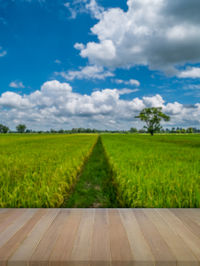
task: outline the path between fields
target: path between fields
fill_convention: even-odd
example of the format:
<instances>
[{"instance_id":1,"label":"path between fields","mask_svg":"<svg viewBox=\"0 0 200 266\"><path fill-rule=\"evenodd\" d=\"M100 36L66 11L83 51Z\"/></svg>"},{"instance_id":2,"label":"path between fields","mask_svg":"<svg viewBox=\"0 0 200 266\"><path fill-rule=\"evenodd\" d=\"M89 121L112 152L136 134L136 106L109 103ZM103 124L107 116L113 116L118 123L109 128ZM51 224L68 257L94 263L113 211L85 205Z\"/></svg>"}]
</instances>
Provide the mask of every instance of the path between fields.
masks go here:
<instances>
[{"instance_id":1,"label":"path between fields","mask_svg":"<svg viewBox=\"0 0 200 266\"><path fill-rule=\"evenodd\" d=\"M112 207L118 207L115 194L115 190L112 184L112 177L109 165L105 155L105 152L102 144L101 137L99 136L96 144L89 158L86 163L82 172L74 188L74 189L69 197L65 202L64 207L69 208L73 207L76 208L88 208L92 207L96 208L101 207L107 208Z\"/></svg>"}]
</instances>

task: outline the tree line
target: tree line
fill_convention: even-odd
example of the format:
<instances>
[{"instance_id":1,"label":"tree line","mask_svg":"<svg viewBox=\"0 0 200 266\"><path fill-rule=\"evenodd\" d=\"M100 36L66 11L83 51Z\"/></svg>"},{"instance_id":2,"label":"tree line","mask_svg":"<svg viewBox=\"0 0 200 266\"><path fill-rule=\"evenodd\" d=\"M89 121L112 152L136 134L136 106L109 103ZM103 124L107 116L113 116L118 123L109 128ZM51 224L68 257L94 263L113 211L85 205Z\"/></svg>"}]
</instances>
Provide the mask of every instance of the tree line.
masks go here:
<instances>
[{"instance_id":1,"label":"tree line","mask_svg":"<svg viewBox=\"0 0 200 266\"><path fill-rule=\"evenodd\" d=\"M149 108L144 108L137 117L136 115L135 118L138 118L146 124L143 128L139 130L136 128L132 128L129 130L112 130L114 131L106 130L101 130L86 128L72 128L71 130L67 130L61 129L60 130L50 129L50 131L35 131L28 129L27 128L25 124L20 124L16 126L16 131L14 132L21 133L58 133L63 134L84 133L146 133L150 133L153 137L154 133L200 133L200 130L195 128L190 127L186 129L177 127L178 128L163 129L160 123L163 119L166 122L170 121L170 116L167 115L162 112L162 107L153 107ZM0 133L6 133L11 132L13 133L7 126L0 124Z\"/></svg>"},{"instance_id":2,"label":"tree line","mask_svg":"<svg viewBox=\"0 0 200 266\"><path fill-rule=\"evenodd\" d=\"M140 133L147 133L147 130L143 128L139 129L132 127L128 130L102 130L86 128L73 128L69 130L60 129L58 130L54 129L46 130L47 131L39 130L35 130L27 129L27 127L21 127L21 126L16 129L16 131L11 131L7 126L0 124L0 133L24 133L28 134L29 133L37 133L62 134L69 134L88 133ZM175 134L182 133L200 133L200 129L189 127L190 128L174 127L170 129L166 128L166 129L163 128L158 131L154 132L157 133L177 133Z\"/></svg>"}]
</instances>

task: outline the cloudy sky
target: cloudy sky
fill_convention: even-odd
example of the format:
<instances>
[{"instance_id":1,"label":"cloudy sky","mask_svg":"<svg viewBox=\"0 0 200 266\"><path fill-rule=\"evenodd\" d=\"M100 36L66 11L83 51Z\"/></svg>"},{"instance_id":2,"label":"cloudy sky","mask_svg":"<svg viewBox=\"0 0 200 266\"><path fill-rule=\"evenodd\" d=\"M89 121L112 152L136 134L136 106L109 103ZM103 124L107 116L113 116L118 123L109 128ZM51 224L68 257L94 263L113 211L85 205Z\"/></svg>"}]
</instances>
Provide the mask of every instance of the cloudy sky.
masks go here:
<instances>
[{"instance_id":1,"label":"cloudy sky","mask_svg":"<svg viewBox=\"0 0 200 266\"><path fill-rule=\"evenodd\" d=\"M171 120L164 127L180 126L187 127L191 126L200 127L200 0L192 0L71 0L0 0L0 123L6 124L13 130L18 123L25 123L30 129L39 129L85 127L104 129L128 129L132 127L142 128L142 124L134 118L144 107L161 106L164 112L171 116Z\"/></svg>"}]
</instances>

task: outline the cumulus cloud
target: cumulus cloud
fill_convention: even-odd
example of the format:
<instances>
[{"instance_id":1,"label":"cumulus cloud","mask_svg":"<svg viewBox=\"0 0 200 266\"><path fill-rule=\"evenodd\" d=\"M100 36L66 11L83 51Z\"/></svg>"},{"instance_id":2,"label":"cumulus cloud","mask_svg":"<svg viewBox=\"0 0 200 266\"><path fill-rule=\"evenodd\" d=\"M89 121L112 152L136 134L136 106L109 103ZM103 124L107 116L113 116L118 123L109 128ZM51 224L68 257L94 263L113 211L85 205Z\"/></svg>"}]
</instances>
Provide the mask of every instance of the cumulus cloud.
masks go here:
<instances>
[{"instance_id":1,"label":"cumulus cloud","mask_svg":"<svg viewBox=\"0 0 200 266\"><path fill-rule=\"evenodd\" d=\"M89 65L91 66L80 67L80 70L73 71L71 70L67 72L61 71L63 72L55 72L56 75L59 75L66 79L70 81L76 79L104 79L107 77L113 77L114 75L112 72L104 70L104 68L100 66L93 65Z\"/></svg>"},{"instance_id":2,"label":"cumulus cloud","mask_svg":"<svg viewBox=\"0 0 200 266\"><path fill-rule=\"evenodd\" d=\"M29 102L29 101L26 96L24 97L18 94L13 92L8 91L4 93L3 93L0 98L0 106L2 107L17 108L19 109L28 108L33 105Z\"/></svg>"},{"instance_id":3,"label":"cumulus cloud","mask_svg":"<svg viewBox=\"0 0 200 266\"><path fill-rule=\"evenodd\" d=\"M117 79L113 79L113 83L114 82L118 84L132 85L140 87L138 86L140 86L140 82L139 81L134 79L126 80Z\"/></svg>"},{"instance_id":4,"label":"cumulus cloud","mask_svg":"<svg viewBox=\"0 0 200 266\"><path fill-rule=\"evenodd\" d=\"M13 88L25 88L24 84L22 82L18 81L14 81L10 82L9 86Z\"/></svg>"},{"instance_id":5,"label":"cumulus cloud","mask_svg":"<svg viewBox=\"0 0 200 266\"><path fill-rule=\"evenodd\" d=\"M144 107L163 107L164 112L172 116L172 120L166 126L196 126L200 125L200 102L194 105L189 107L177 102L171 103L166 103L161 95L157 95L139 98L137 97L127 100L123 99L121 95L132 93L132 89L109 89L97 90L88 95L73 92L72 87L67 83L61 83L56 80L45 82L41 87L41 89L31 93L22 95L8 91L2 94L0 98L0 114L11 128L14 128L17 123L26 123L28 127L35 129L63 128L82 127L87 127L103 129L129 129L132 125L140 128L144 125L140 121L134 118Z\"/></svg>"},{"instance_id":6,"label":"cumulus cloud","mask_svg":"<svg viewBox=\"0 0 200 266\"><path fill-rule=\"evenodd\" d=\"M112 68L123 67L129 67L137 65L144 65L149 67L150 69L162 71L169 75L179 75L178 66L182 66L186 63L198 63L200 60L200 15L199 17L200 4L200 0L178 0L174 1L158 0L127 0L128 9L126 12L119 8L111 8L107 10L101 10L98 16L99 21L91 28L91 32L98 37L98 41L88 43L77 46L80 51L80 55L84 58L88 58L91 63Z\"/></svg>"},{"instance_id":7,"label":"cumulus cloud","mask_svg":"<svg viewBox=\"0 0 200 266\"><path fill-rule=\"evenodd\" d=\"M183 78L194 78L192 79L196 78L200 78L200 67L188 67L187 69L179 72L178 77Z\"/></svg>"}]
</instances>

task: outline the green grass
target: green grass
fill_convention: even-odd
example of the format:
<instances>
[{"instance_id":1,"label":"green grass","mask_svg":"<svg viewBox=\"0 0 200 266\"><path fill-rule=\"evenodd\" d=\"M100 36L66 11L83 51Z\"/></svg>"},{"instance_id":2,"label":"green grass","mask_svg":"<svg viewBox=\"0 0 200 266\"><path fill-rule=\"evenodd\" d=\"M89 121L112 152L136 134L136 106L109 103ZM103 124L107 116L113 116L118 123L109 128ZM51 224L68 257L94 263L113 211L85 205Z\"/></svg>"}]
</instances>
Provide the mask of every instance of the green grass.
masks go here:
<instances>
[{"instance_id":1,"label":"green grass","mask_svg":"<svg viewBox=\"0 0 200 266\"><path fill-rule=\"evenodd\" d=\"M116 198L114 188L112 184L112 174L107 161L104 150L102 145L101 138L98 138L97 143L92 152L81 174L75 187L70 196L66 201L63 207L78 207L82 208L95 207L105 207L107 208L112 207L117 207Z\"/></svg>"},{"instance_id":2,"label":"green grass","mask_svg":"<svg viewBox=\"0 0 200 266\"><path fill-rule=\"evenodd\" d=\"M153 136L143 135L122 135L118 134L112 135L102 135L102 141L111 166L113 170L113 176L117 192L117 197L121 206L126 207L200 207L200 135L194 135L176 136L172 135L157 135Z\"/></svg>"},{"instance_id":3,"label":"green grass","mask_svg":"<svg viewBox=\"0 0 200 266\"><path fill-rule=\"evenodd\" d=\"M97 135L82 135L41 135L37 134L33 135L17 134L13 135L9 134L7 135L0 135L0 207L60 207L63 203L64 199L68 194L75 182L78 174L81 170L87 157L89 156L97 139Z\"/></svg>"},{"instance_id":4,"label":"green grass","mask_svg":"<svg viewBox=\"0 0 200 266\"><path fill-rule=\"evenodd\" d=\"M79 134L75 135L49 134L9 134L0 136L0 207L200 207L200 135L157 135L153 136L132 134L102 134L99 139L97 134Z\"/></svg>"}]
</instances>

